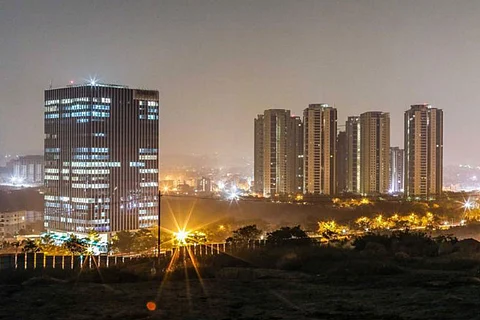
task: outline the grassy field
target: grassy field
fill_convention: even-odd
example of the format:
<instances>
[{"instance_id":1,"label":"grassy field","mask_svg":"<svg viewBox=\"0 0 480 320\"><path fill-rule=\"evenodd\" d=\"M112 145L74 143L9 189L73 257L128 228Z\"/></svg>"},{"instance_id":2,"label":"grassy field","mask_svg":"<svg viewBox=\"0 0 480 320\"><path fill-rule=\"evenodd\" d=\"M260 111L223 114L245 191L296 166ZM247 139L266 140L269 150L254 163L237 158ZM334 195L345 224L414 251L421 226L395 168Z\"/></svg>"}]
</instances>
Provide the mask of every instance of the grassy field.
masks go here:
<instances>
[{"instance_id":1,"label":"grassy field","mask_svg":"<svg viewBox=\"0 0 480 320\"><path fill-rule=\"evenodd\" d=\"M166 275L160 272L152 276L149 261L116 269L100 270L101 276L96 270L83 272L80 276L74 273L55 274L45 277L45 272L0 274L0 319L243 319L466 319L479 319L480 301L480 260L477 254L456 252L446 255L430 257L417 257L380 251L370 245L362 251L333 248L281 248L239 255L239 259L226 256L221 256L199 263L208 266L201 269L200 281L190 263L183 264L179 259L176 270ZM154 310L147 310L147 302L154 302L155 306Z\"/></svg>"},{"instance_id":2,"label":"grassy field","mask_svg":"<svg viewBox=\"0 0 480 320\"><path fill-rule=\"evenodd\" d=\"M390 276L331 278L287 272L271 273L265 270L259 279L251 279L250 275L232 279L218 278L206 279L201 282L196 279L169 281L162 288L159 281L149 281L133 283L104 284L94 283L32 283L28 285L3 285L0 289L0 319L7 319L283 319L478 319L480 282L461 273L437 271L416 271ZM149 311L145 305L150 301L155 301L157 310Z\"/></svg>"}]
</instances>

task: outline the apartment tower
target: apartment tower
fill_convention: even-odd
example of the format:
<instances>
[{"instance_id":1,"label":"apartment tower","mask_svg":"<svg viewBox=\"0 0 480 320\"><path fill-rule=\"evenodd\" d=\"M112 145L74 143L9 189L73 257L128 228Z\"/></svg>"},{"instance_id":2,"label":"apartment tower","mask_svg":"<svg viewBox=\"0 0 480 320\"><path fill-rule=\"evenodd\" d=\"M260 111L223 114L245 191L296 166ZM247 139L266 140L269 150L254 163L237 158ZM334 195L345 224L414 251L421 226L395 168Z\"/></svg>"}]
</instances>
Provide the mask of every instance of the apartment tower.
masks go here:
<instances>
[{"instance_id":1,"label":"apartment tower","mask_svg":"<svg viewBox=\"0 0 480 320\"><path fill-rule=\"evenodd\" d=\"M389 192L394 193L399 193L404 191L404 150L397 147L391 147L390 150L390 188Z\"/></svg>"},{"instance_id":2,"label":"apartment tower","mask_svg":"<svg viewBox=\"0 0 480 320\"><path fill-rule=\"evenodd\" d=\"M337 175L336 180L337 185L336 190L337 193L342 193L347 191L347 175L348 153L347 135L346 131L340 131L337 135L337 140L336 171Z\"/></svg>"},{"instance_id":3,"label":"apartment tower","mask_svg":"<svg viewBox=\"0 0 480 320\"><path fill-rule=\"evenodd\" d=\"M374 195L387 193L389 189L389 165L390 161L389 157L390 147L390 120L389 113L375 111L364 113L360 115L360 177L360 193L364 195Z\"/></svg>"},{"instance_id":4,"label":"apartment tower","mask_svg":"<svg viewBox=\"0 0 480 320\"><path fill-rule=\"evenodd\" d=\"M258 115L254 122L255 127L254 166L254 177L255 191L266 196L270 196L278 194L302 192L303 159L302 152L303 147L301 139L302 139L303 126L299 117L291 116L290 110L278 109L270 109L264 111L264 115Z\"/></svg>"},{"instance_id":5,"label":"apartment tower","mask_svg":"<svg viewBox=\"0 0 480 320\"><path fill-rule=\"evenodd\" d=\"M360 194L360 142L361 138L360 121L360 116L351 116L347 118L345 128L346 126L347 152L347 164L346 168L347 184L346 190L351 193Z\"/></svg>"},{"instance_id":6,"label":"apartment tower","mask_svg":"<svg viewBox=\"0 0 480 320\"><path fill-rule=\"evenodd\" d=\"M426 199L434 198L437 195L441 194L443 181L443 111L428 104L422 104L418 105L412 105L410 109L405 112L405 135L404 139L405 149L405 196L410 197Z\"/></svg>"},{"instance_id":7,"label":"apartment tower","mask_svg":"<svg viewBox=\"0 0 480 320\"><path fill-rule=\"evenodd\" d=\"M336 150L337 128L337 110L325 104L311 104L304 111L304 189L305 193L332 195L336 194Z\"/></svg>"}]
</instances>

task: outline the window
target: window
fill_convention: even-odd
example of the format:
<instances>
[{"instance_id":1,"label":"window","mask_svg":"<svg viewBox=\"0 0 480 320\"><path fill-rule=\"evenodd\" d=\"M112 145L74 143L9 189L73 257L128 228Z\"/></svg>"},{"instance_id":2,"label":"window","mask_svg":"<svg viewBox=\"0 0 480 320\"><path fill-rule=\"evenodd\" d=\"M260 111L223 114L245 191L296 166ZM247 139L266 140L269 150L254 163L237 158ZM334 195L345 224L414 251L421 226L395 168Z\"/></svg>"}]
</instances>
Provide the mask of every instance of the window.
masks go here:
<instances>
[{"instance_id":1,"label":"window","mask_svg":"<svg viewBox=\"0 0 480 320\"><path fill-rule=\"evenodd\" d=\"M145 167L145 163L143 162L130 162L130 167Z\"/></svg>"},{"instance_id":2,"label":"window","mask_svg":"<svg viewBox=\"0 0 480 320\"><path fill-rule=\"evenodd\" d=\"M140 155L139 158L139 160L157 160L157 155Z\"/></svg>"}]
</instances>

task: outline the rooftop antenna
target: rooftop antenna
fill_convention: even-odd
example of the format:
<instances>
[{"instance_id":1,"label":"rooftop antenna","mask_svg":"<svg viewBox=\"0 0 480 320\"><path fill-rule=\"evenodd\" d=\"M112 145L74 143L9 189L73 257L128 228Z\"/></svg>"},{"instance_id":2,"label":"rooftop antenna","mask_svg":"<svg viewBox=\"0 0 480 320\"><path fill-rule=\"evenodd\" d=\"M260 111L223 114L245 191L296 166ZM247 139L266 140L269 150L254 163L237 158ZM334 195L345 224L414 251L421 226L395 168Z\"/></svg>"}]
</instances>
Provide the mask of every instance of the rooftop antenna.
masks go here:
<instances>
[{"instance_id":1,"label":"rooftop antenna","mask_svg":"<svg viewBox=\"0 0 480 320\"><path fill-rule=\"evenodd\" d=\"M50 82L49 89L52 89L53 85L53 77Z\"/></svg>"}]
</instances>

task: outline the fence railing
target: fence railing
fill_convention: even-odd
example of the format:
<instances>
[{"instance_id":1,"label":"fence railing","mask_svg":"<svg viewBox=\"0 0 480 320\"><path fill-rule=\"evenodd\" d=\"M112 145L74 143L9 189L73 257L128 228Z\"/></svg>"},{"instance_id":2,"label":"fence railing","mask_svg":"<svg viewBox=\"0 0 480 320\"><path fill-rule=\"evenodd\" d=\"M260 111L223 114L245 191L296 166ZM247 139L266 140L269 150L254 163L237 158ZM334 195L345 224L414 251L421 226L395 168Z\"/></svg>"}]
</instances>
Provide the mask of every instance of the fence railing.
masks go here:
<instances>
[{"instance_id":1,"label":"fence railing","mask_svg":"<svg viewBox=\"0 0 480 320\"><path fill-rule=\"evenodd\" d=\"M10 269L23 270L46 269L51 269L74 270L83 268L87 269L101 267L106 268L115 266L140 258L137 256L114 256L100 255L96 256L92 255L50 255L43 253L18 253L16 254L0 254L0 271ZM159 259L168 260L178 251L179 255L207 256L211 256L224 253L229 254L233 254L241 250L254 250L266 246L266 240L257 240L242 244L226 243L202 244L203 245L193 244L179 247L166 251Z\"/></svg>"}]
</instances>

